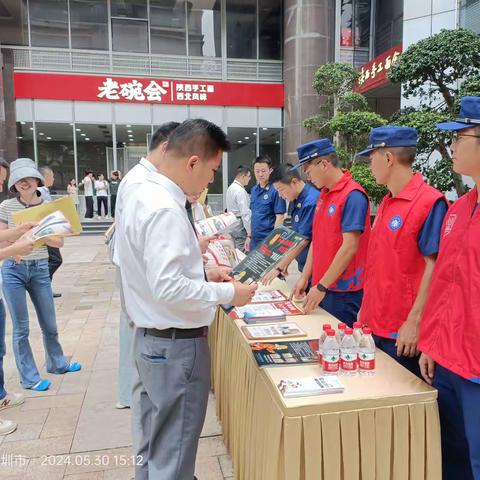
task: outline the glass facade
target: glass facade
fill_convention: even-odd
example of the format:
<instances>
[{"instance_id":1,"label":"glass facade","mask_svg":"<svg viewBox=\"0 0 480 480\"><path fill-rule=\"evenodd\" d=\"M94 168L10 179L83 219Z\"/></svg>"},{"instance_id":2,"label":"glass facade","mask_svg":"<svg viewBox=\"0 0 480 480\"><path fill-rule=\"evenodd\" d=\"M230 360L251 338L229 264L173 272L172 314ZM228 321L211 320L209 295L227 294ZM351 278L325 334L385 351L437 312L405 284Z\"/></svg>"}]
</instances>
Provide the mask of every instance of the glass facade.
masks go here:
<instances>
[{"instance_id":1,"label":"glass facade","mask_svg":"<svg viewBox=\"0 0 480 480\"><path fill-rule=\"evenodd\" d=\"M402 43L403 33L403 0L393 0L386 2L379 0L375 0L375 36L373 57L375 57L383 53L393 47Z\"/></svg>"},{"instance_id":2,"label":"glass facade","mask_svg":"<svg viewBox=\"0 0 480 480\"><path fill-rule=\"evenodd\" d=\"M480 0L460 0L460 14L459 19L461 27L471 30L476 33L480 35Z\"/></svg>"},{"instance_id":3,"label":"glass facade","mask_svg":"<svg viewBox=\"0 0 480 480\"><path fill-rule=\"evenodd\" d=\"M19 4L18 20L23 26L15 25L15 32L23 32L20 39L12 36L15 40L10 44L29 45L29 35L32 47L43 47L135 53L175 55L197 57L222 58L264 60L282 60L283 1L277 0L86 0L25 0ZM222 52L222 19L224 15L226 24L226 52ZM225 4L225 13L221 8ZM360 3L365 0L356 0Z\"/></svg>"}]
</instances>

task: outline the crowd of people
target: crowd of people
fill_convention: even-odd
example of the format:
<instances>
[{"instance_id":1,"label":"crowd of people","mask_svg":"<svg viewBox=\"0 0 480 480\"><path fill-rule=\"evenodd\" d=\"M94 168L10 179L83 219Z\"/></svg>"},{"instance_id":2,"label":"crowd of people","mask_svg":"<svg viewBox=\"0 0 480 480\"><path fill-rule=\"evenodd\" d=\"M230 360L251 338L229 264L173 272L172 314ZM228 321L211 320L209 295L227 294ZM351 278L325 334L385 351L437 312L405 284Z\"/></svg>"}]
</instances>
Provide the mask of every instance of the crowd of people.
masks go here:
<instances>
[{"instance_id":1,"label":"crowd of people","mask_svg":"<svg viewBox=\"0 0 480 480\"><path fill-rule=\"evenodd\" d=\"M414 168L418 132L412 127L386 126L372 129L368 147L359 154L369 158L375 182L389 188L371 225L370 203L366 190L342 169L334 146L326 137L298 146L298 164L274 167L267 155L253 159L254 187L247 193L252 173L248 166L240 166L226 194L226 209L237 216L239 223L231 233L237 248L247 252L257 248L272 230L284 223L288 203L292 229L310 239L309 245L296 259L300 274L292 295L303 300L306 315L320 306L351 327L356 320L372 329L377 347L420 378L437 388L441 423L444 478L480 479L480 355L478 345L480 326L479 300L480 216L480 97L463 97L457 121L438 124L438 128L452 133L453 170L472 179L476 186L450 206L443 193L430 186ZM121 180L116 174L114 188L100 174L96 180L90 170L82 181L91 214L95 187L98 197L115 196L116 221L110 243L113 261L118 269L121 300L118 408L131 407L134 452L139 461L135 479L193 479L197 446L205 416L210 384L210 356L206 337L218 304L242 306L251 301L258 285L245 285L230 278L228 268L204 269L203 255L210 239L197 236L193 221L211 214L197 201L220 167L223 153L231 148L224 131L204 119L163 123L152 136L147 155ZM0 258L6 258L2 268L3 290L13 323L13 347L22 387L37 390L48 389L48 381L40 378L28 341L28 317L25 292L30 293L44 337L47 371L61 374L82 368L64 357L58 338L49 269L49 250L61 247L61 239L47 239L46 246L35 250L27 233L33 224L13 225L12 213L48 200L49 171L39 172L31 160L20 158L10 165L9 189L17 196L0 204L0 239L11 243L0 251ZM282 260L262 281L266 284L288 275L289 264ZM22 396L4 392L0 361L0 410L4 399L12 406L22 401ZM0 335L4 339L5 311L0 300ZM4 178L9 164L0 164L0 180ZM97 202L106 209L103 198Z\"/></svg>"}]
</instances>

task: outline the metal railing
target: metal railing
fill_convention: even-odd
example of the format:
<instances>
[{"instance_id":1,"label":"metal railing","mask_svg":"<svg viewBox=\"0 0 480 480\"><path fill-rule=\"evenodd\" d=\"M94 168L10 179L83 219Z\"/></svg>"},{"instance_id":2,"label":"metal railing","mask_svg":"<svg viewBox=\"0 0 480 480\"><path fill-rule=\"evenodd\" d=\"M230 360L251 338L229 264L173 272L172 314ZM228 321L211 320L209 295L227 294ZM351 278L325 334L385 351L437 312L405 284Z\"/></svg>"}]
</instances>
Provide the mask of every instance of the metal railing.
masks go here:
<instances>
[{"instance_id":1,"label":"metal railing","mask_svg":"<svg viewBox=\"0 0 480 480\"><path fill-rule=\"evenodd\" d=\"M9 46L2 48L13 51L14 66L15 70L31 70L65 72L118 74L184 78L202 78L214 80L250 80L270 82L283 82L283 61L236 59L226 59L226 78L222 78L223 64L223 58L207 57L194 57L163 55L154 55L66 49Z\"/></svg>"}]
</instances>

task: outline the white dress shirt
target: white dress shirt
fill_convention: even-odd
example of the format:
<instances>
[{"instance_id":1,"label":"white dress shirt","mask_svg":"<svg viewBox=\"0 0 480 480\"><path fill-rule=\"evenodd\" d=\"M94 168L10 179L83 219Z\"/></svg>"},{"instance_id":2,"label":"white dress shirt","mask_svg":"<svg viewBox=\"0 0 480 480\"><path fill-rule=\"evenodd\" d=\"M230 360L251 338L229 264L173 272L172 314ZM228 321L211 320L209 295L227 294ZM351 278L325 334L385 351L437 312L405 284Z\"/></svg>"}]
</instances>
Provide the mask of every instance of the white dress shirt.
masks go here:
<instances>
[{"instance_id":1,"label":"white dress shirt","mask_svg":"<svg viewBox=\"0 0 480 480\"><path fill-rule=\"evenodd\" d=\"M227 190L226 195L226 208L228 212L231 212L242 219L243 225L249 236L251 233L251 221L250 198L243 185L236 180L234 180Z\"/></svg>"},{"instance_id":2,"label":"white dress shirt","mask_svg":"<svg viewBox=\"0 0 480 480\"><path fill-rule=\"evenodd\" d=\"M115 213L115 233L117 232L122 219L122 214L126 199L130 192L137 186L145 181L150 172L157 172L156 167L149 161L143 157L123 178L120 183L117 194ZM116 244L112 245L113 251L113 256L112 261L116 266L120 266L119 261L119 257L118 246L116 240L116 233L113 240Z\"/></svg>"},{"instance_id":3,"label":"white dress shirt","mask_svg":"<svg viewBox=\"0 0 480 480\"><path fill-rule=\"evenodd\" d=\"M172 327L183 328L194 328L209 325L213 320L217 304L230 303L234 295L234 286L230 283L215 283L205 281L202 256L198 240L188 218L185 206L186 198L184 193L173 181L161 174L153 172L148 174L147 180L142 183L140 188L131 189L123 208L121 221L116 230L116 248L118 252L122 283L127 312L137 327L164 329Z\"/></svg>"}]
</instances>

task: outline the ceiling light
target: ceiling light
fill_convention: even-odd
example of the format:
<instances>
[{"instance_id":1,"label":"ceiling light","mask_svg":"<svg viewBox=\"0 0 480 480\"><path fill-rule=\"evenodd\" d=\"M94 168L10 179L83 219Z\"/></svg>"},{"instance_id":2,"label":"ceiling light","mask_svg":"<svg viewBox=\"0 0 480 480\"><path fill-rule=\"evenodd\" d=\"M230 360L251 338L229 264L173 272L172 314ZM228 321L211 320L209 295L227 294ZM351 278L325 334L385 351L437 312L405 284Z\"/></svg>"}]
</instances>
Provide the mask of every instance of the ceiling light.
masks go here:
<instances>
[{"instance_id":1,"label":"ceiling light","mask_svg":"<svg viewBox=\"0 0 480 480\"><path fill-rule=\"evenodd\" d=\"M87 137L87 138L84 139L87 141L89 141L91 139Z\"/></svg>"},{"instance_id":2,"label":"ceiling light","mask_svg":"<svg viewBox=\"0 0 480 480\"><path fill-rule=\"evenodd\" d=\"M127 123L126 127L129 128L132 126L128 124Z\"/></svg>"},{"instance_id":3,"label":"ceiling light","mask_svg":"<svg viewBox=\"0 0 480 480\"><path fill-rule=\"evenodd\" d=\"M32 127L30 127L30 130L33 131L35 129Z\"/></svg>"},{"instance_id":4,"label":"ceiling light","mask_svg":"<svg viewBox=\"0 0 480 480\"><path fill-rule=\"evenodd\" d=\"M80 128L76 128L76 131L79 132L82 130Z\"/></svg>"},{"instance_id":5,"label":"ceiling light","mask_svg":"<svg viewBox=\"0 0 480 480\"><path fill-rule=\"evenodd\" d=\"M249 140L250 137L246 136L245 137L244 136L245 140Z\"/></svg>"},{"instance_id":6,"label":"ceiling light","mask_svg":"<svg viewBox=\"0 0 480 480\"><path fill-rule=\"evenodd\" d=\"M23 139L23 136L17 136L17 139Z\"/></svg>"},{"instance_id":7,"label":"ceiling light","mask_svg":"<svg viewBox=\"0 0 480 480\"><path fill-rule=\"evenodd\" d=\"M23 125L24 125L27 123L23 121L19 122Z\"/></svg>"},{"instance_id":8,"label":"ceiling light","mask_svg":"<svg viewBox=\"0 0 480 480\"><path fill-rule=\"evenodd\" d=\"M132 130L128 130L128 133L132 133Z\"/></svg>"},{"instance_id":9,"label":"ceiling light","mask_svg":"<svg viewBox=\"0 0 480 480\"><path fill-rule=\"evenodd\" d=\"M45 134L41 132L39 134L40 136L44 136Z\"/></svg>"},{"instance_id":10,"label":"ceiling light","mask_svg":"<svg viewBox=\"0 0 480 480\"><path fill-rule=\"evenodd\" d=\"M72 126L75 124L73 123L68 124L71 126Z\"/></svg>"},{"instance_id":11,"label":"ceiling light","mask_svg":"<svg viewBox=\"0 0 480 480\"><path fill-rule=\"evenodd\" d=\"M237 143L242 143L242 141L240 140L238 140Z\"/></svg>"},{"instance_id":12,"label":"ceiling light","mask_svg":"<svg viewBox=\"0 0 480 480\"><path fill-rule=\"evenodd\" d=\"M81 133L81 136L85 137L87 135L85 133Z\"/></svg>"},{"instance_id":13,"label":"ceiling light","mask_svg":"<svg viewBox=\"0 0 480 480\"><path fill-rule=\"evenodd\" d=\"M279 144L281 142L278 140L274 143Z\"/></svg>"},{"instance_id":14,"label":"ceiling light","mask_svg":"<svg viewBox=\"0 0 480 480\"><path fill-rule=\"evenodd\" d=\"M49 141L50 140L53 138L48 136L46 137Z\"/></svg>"},{"instance_id":15,"label":"ceiling light","mask_svg":"<svg viewBox=\"0 0 480 480\"><path fill-rule=\"evenodd\" d=\"M254 132L251 134L255 136L258 134L255 132Z\"/></svg>"},{"instance_id":16,"label":"ceiling light","mask_svg":"<svg viewBox=\"0 0 480 480\"><path fill-rule=\"evenodd\" d=\"M265 131L269 129L265 127L263 127L263 128L261 129Z\"/></svg>"}]
</instances>

